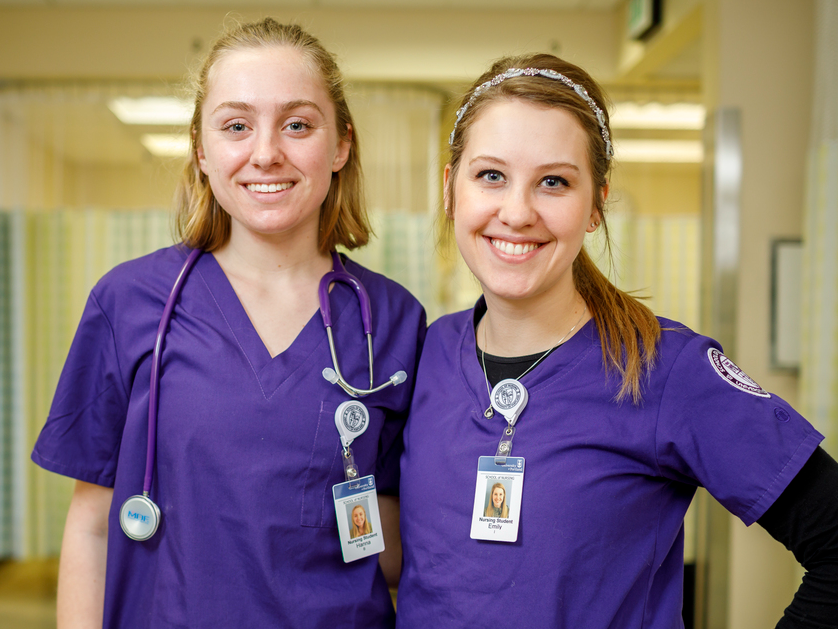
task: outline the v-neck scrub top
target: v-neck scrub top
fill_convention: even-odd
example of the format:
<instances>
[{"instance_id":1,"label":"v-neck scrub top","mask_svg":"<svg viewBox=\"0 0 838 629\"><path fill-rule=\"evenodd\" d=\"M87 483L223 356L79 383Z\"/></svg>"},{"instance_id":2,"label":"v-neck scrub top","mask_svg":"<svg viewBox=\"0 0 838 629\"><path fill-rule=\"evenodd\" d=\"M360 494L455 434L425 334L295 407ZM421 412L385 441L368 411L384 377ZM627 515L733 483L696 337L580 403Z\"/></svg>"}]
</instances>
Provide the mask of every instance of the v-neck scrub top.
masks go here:
<instances>
[{"instance_id":1,"label":"v-neck scrub top","mask_svg":"<svg viewBox=\"0 0 838 629\"><path fill-rule=\"evenodd\" d=\"M599 336L593 320L522 379L530 398L516 425L511 456L524 457L525 465L517 542L505 543L469 539L479 456L494 456L506 421L498 412L489 420L482 415L490 401L475 344L472 310L439 319L428 330L405 436L400 495L404 564L399 590L397 626L404 628L483 626L500 612L517 626L577 629L669 629L682 626L684 516L697 486L702 486L748 526L758 519L778 497L814 451L823 437L783 400L763 390L721 355L718 344L671 321L663 320L657 364L643 383L643 403L614 402L620 384L618 374L604 372Z\"/></svg>"},{"instance_id":2,"label":"v-neck scrub top","mask_svg":"<svg viewBox=\"0 0 838 629\"><path fill-rule=\"evenodd\" d=\"M151 496L163 512L158 532L147 542L130 541L119 528L118 513L125 498L142 492L146 456L148 397L152 349L164 305L189 250L176 246L124 264L107 274L93 289L61 375L49 416L32 453L33 461L50 471L114 489L109 525L104 622L106 628L257 627L392 627L393 607L376 556L343 564L331 488L344 480L340 439L334 423L335 408L350 397L321 376L321 370L332 365L321 314L317 311L287 350L272 359L213 254L202 254L186 280L172 317L162 354L156 460ZM363 398L371 418L366 432L351 444L361 475L374 474L379 493L397 493L402 431L426 327L423 308L404 288L347 260L346 266L365 286L371 298L376 382L401 369L409 375L406 383ZM367 351L358 302L350 287L336 283L330 295L336 347L342 370L349 382L364 387L369 383Z\"/></svg>"}]
</instances>

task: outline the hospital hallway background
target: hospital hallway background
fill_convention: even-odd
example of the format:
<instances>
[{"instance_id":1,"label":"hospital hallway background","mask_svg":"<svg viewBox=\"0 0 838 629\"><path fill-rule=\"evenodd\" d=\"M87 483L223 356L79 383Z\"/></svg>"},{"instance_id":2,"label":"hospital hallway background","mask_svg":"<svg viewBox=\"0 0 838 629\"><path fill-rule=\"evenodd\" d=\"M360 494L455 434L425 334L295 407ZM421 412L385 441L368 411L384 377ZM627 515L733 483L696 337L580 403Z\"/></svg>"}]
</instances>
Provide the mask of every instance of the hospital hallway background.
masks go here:
<instances>
[{"instance_id":1,"label":"hospital hallway background","mask_svg":"<svg viewBox=\"0 0 838 629\"><path fill-rule=\"evenodd\" d=\"M54 629L57 565L73 481L39 470L28 458L49 409L59 374L90 288L116 264L172 244L171 203L189 143L190 105L184 79L228 19L272 18L300 23L336 53L349 85L348 100L360 136L367 204L377 238L350 257L406 286L425 306L429 320L473 306L481 291L440 222L442 175L458 100L491 59L532 50L551 51L589 70L608 92L616 163L610 182L608 228L614 247L610 259L597 232L585 243L602 269L620 288L638 292L655 312L720 340L725 350L758 384L792 403L826 436L825 448L838 457L838 137L838 0L442 0L0 0L0 629ZM795 558L758 526L746 527L700 490L685 522L686 626L701 629L761 629L775 624L803 577Z\"/></svg>"}]
</instances>

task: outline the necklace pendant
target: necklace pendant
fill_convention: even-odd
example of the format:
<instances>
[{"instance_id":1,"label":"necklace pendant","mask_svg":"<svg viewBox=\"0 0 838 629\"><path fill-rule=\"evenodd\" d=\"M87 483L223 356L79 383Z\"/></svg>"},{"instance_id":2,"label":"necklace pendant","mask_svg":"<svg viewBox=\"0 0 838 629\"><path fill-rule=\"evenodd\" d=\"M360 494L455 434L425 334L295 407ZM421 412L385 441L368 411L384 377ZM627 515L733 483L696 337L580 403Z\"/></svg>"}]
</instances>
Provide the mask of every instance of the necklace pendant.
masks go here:
<instances>
[{"instance_id":1,"label":"necklace pendant","mask_svg":"<svg viewBox=\"0 0 838 629\"><path fill-rule=\"evenodd\" d=\"M491 419L494 415L494 410L492 406L490 406L485 410L483 414L486 419Z\"/></svg>"}]
</instances>

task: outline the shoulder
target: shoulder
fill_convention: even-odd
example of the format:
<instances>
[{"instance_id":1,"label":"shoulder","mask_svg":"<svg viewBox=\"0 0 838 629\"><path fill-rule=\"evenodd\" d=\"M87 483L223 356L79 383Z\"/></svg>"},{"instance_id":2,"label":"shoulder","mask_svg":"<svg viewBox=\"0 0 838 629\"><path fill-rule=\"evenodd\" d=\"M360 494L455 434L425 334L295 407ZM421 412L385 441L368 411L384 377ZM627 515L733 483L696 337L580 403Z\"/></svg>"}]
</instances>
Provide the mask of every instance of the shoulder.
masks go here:
<instances>
[{"instance_id":1,"label":"shoulder","mask_svg":"<svg viewBox=\"0 0 838 629\"><path fill-rule=\"evenodd\" d=\"M103 276L92 289L91 296L104 311L109 312L126 307L134 307L140 301L150 300L156 303L164 303L190 251L182 245L174 245L128 261L118 265Z\"/></svg>"},{"instance_id":2,"label":"shoulder","mask_svg":"<svg viewBox=\"0 0 838 629\"><path fill-rule=\"evenodd\" d=\"M737 390L758 398L770 398L770 394L751 378L728 357L724 354L722 346L713 338L702 335L675 321L659 318L662 331L658 351L658 358L655 371L661 371L670 388L677 386L700 392L719 390L730 392Z\"/></svg>"},{"instance_id":3,"label":"shoulder","mask_svg":"<svg viewBox=\"0 0 838 629\"><path fill-rule=\"evenodd\" d=\"M425 343L426 347L435 345L444 347L444 353L453 352L455 347L458 347L465 333L472 328L473 324L474 309L469 309L460 312L444 315L433 321L429 327Z\"/></svg>"},{"instance_id":4,"label":"shoulder","mask_svg":"<svg viewBox=\"0 0 838 629\"><path fill-rule=\"evenodd\" d=\"M464 327L469 326L473 320L474 312L474 308L444 315L435 320L429 327L429 335L432 331L436 336L446 336L452 333L459 334L463 331Z\"/></svg>"}]
</instances>

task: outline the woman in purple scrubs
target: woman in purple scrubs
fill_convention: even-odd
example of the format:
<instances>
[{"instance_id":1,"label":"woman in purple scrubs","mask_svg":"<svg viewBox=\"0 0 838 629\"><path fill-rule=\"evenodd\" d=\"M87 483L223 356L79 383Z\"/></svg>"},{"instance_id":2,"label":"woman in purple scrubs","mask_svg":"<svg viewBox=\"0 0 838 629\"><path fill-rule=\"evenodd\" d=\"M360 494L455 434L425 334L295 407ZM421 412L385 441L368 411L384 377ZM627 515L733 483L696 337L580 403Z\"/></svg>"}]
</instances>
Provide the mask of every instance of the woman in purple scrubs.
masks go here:
<instances>
[{"instance_id":1,"label":"woman in purple scrubs","mask_svg":"<svg viewBox=\"0 0 838 629\"><path fill-rule=\"evenodd\" d=\"M795 553L808 572L779 627L838 627L838 464L817 446L823 437L784 401L764 390L721 353L717 344L676 322L655 318L646 306L614 287L596 267L582 245L586 234L605 229L612 147L604 94L586 71L550 55L533 55L498 60L465 94L451 138L451 157L444 173L444 204L461 255L482 286L483 295L472 310L443 317L430 326L423 350L405 440L401 480L401 521L405 562L399 587L398 626L405 628L483 626L487 609L501 609L521 627L669 629L682 626L684 516L697 486L703 486L747 525L758 522ZM507 513L486 511L487 492L502 481Z\"/></svg>"},{"instance_id":2,"label":"woman in purple scrubs","mask_svg":"<svg viewBox=\"0 0 838 629\"><path fill-rule=\"evenodd\" d=\"M229 29L215 44L197 78L191 154L179 191L178 225L183 243L119 266L104 277L92 291L60 379L51 412L31 456L42 467L77 479L62 546L58 598L59 627L160 628L175 627L392 627L395 617L387 586L375 555L344 564L331 488L344 480L341 440L334 422L337 408L349 395L320 375L332 363L318 303L318 282L334 266L330 254L338 244L350 249L366 244L370 233L363 205L357 137L334 59L318 41L298 27L266 20ZM351 443L359 473L376 478L385 526L396 500L401 434L425 328L424 310L404 288L347 260L346 269L360 279L370 296L377 381L401 369L409 380L363 398L369 413L367 429ZM150 494L162 513L159 528L147 542L130 539L120 530L119 505L142 489L146 460L151 354L164 305L187 255L196 248L204 251L185 281L169 325L162 356L154 477ZM334 283L330 297L335 343L347 381L365 387L369 366L358 301L351 287Z\"/></svg>"}]
</instances>

